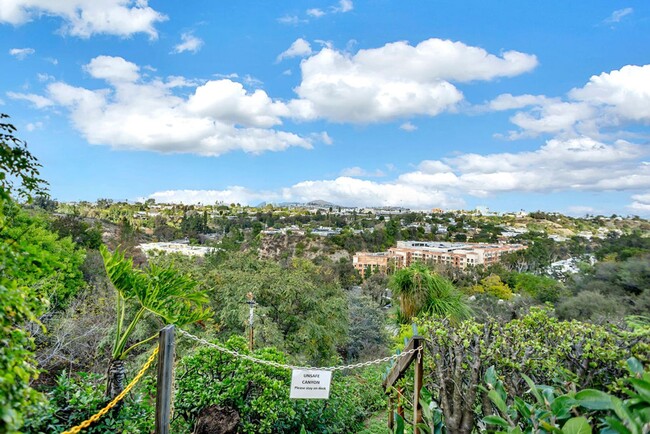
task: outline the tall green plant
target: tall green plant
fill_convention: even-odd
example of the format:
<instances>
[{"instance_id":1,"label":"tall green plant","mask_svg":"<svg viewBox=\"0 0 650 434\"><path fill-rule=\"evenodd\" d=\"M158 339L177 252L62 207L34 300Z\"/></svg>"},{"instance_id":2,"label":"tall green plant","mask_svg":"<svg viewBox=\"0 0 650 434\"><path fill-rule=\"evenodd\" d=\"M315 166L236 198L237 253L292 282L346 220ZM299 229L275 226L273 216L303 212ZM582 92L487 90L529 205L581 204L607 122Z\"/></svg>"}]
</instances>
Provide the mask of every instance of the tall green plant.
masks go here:
<instances>
[{"instance_id":1,"label":"tall green plant","mask_svg":"<svg viewBox=\"0 0 650 434\"><path fill-rule=\"evenodd\" d=\"M398 270L393 274L389 284L394 294L399 297L400 303L398 313L399 322L408 323L414 317L423 313L460 320L469 317L470 311L461 294L450 281L432 272L424 264L416 263L409 267Z\"/></svg>"},{"instance_id":2,"label":"tall green plant","mask_svg":"<svg viewBox=\"0 0 650 434\"><path fill-rule=\"evenodd\" d=\"M145 270L135 269L131 259L125 258L124 253L118 250L111 254L104 245L100 249L108 277L117 291L116 304L117 318L115 335L108 372L106 395L113 398L123 390L126 373L123 360L130 351L139 346L156 338L157 333L145 339L132 343L130 339L138 324L147 316L153 316L160 319L166 324L175 324L180 326L208 318L212 315L206 305L209 301L205 291L196 289L196 283L173 268L151 265ZM135 312L130 318L126 318L129 312Z\"/></svg>"}]
</instances>

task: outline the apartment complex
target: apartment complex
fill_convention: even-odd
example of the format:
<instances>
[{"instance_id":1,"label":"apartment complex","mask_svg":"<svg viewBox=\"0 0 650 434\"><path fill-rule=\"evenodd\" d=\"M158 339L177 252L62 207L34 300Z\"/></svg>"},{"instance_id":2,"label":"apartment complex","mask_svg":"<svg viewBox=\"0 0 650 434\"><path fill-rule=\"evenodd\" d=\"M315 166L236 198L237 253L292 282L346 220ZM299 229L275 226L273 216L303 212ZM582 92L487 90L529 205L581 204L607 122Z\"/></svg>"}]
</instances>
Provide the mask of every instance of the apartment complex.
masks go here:
<instances>
[{"instance_id":1,"label":"apartment complex","mask_svg":"<svg viewBox=\"0 0 650 434\"><path fill-rule=\"evenodd\" d=\"M448 242L398 241L396 247L392 247L386 252L373 253L365 252L357 252L353 258L353 265L364 278L367 269L373 273L379 271L386 272L390 269L395 269L407 267L416 262L435 264L443 264L462 269L468 266L488 266L499 262L503 254L525 249L525 246L518 244L453 243Z\"/></svg>"}]
</instances>

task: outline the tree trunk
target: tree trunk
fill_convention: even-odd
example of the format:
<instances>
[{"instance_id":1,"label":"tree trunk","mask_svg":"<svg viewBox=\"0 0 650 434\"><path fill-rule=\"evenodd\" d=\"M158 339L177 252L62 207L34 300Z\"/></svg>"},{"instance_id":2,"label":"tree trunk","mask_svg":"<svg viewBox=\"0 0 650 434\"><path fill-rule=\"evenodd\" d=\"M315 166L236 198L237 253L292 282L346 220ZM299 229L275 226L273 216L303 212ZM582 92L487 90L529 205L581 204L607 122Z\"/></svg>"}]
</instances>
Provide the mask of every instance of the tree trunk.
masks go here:
<instances>
[{"instance_id":1,"label":"tree trunk","mask_svg":"<svg viewBox=\"0 0 650 434\"><path fill-rule=\"evenodd\" d=\"M112 400L124 390L126 379L126 368L123 360L111 360L107 372L106 397Z\"/></svg>"}]
</instances>

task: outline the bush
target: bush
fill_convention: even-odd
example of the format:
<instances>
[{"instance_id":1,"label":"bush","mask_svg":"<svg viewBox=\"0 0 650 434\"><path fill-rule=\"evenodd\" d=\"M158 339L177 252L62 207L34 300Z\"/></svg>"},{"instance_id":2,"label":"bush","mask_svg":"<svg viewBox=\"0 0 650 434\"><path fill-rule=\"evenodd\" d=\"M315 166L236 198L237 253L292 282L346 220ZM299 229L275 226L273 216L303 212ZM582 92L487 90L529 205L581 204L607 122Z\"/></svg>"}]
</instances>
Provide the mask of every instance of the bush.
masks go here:
<instances>
[{"instance_id":1,"label":"bush","mask_svg":"<svg viewBox=\"0 0 650 434\"><path fill-rule=\"evenodd\" d=\"M183 358L178 369L175 408L176 414L183 419L176 421L173 431L179 432L193 428L198 414L202 408L212 405L224 405L237 409L241 418L239 433L298 433L303 426L308 433L346 433L359 431L367 415L385 405L379 372L368 370L358 375L344 375L338 372L333 375L330 398L326 400L289 400L291 371L262 365L234 358L211 348L202 348L194 355ZM254 357L286 363L286 355L272 348L255 350ZM224 345L241 353L248 353L245 339L234 335Z\"/></svg>"},{"instance_id":2,"label":"bush","mask_svg":"<svg viewBox=\"0 0 650 434\"><path fill-rule=\"evenodd\" d=\"M435 391L434 401L443 410L447 427L453 433L470 433L475 426L477 412L488 416L491 412L486 394L480 391L478 385L484 382L489 365L494 366L503 376L504 390L510 395L521 396L528 387L524 375L529 376L536 384L559 385L569 382L579 387L607 388L612 386L624 373L622 362L632 355L647 363L650 352L650 329L644 328L631 332L611 326L607 327L575 321L560 321L551 315L553 310L533 308L527 316L503 324L493 321L480 324L471 319L454 326L447 320L434 319L422 322L422 330L426 337L426 345L433 358L429 366L430 374L424 379L429 390Z\"/></svg>"},{"instance_id":3,"label":"bush","mask_svg":"<svg viewBox=\"0 0 650 434\"><path fill-rule=\"evenodd\" d=\"M84 421L101 409L107 404L103 387L98 387L103 380L100 375L93 374L79 373L72 376L64 371L58 376L56 385L47 395L49 401L33 407L26 419L26 424L24 428L26 433L60 433ZM148 433L153 432L154 420L154 399L147 394L140 392L136 392L131 394L121 408L112 410L105 416L85 430L84 434L119 433L127 432L131 434Z\"/></svg>"}]
</instances>

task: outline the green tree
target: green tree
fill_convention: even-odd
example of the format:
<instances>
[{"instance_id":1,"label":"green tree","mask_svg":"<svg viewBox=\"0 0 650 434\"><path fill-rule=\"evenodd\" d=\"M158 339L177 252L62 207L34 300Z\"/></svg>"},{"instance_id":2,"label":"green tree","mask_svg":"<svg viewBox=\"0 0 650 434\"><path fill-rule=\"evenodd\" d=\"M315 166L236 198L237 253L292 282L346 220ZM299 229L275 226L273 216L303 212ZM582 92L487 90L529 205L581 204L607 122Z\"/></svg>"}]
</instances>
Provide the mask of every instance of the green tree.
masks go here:
<instances>
[{"instance_id":1,"label":"green tree","mask_svg":"<svg viewBox=\"0 0 650 434\"><path fill-rule=\"evenodd\" d=\"M222 331L226 336L243 333L248 323L248 308L245 303L247 292L253 292L255 299L255 338L256 346L275 346L300 357L310 363L331 362L335 360L338 349L347 342L347 299L338 282L338 277L332 268L318 266L307 260L294 258L284 266L274 261L260 260L254 256L237 253L215 266L209 266L208 271L203 273L204 284L216 284L213 306Z\"/></svg>"},{"instance_id":2,"label":"green tree","mask_svg":"<svg viewBox=\"0 0 650 434\"><path fill-rule=\"evenodd\" d=\"M67 215L54 219L51 223L51 228L58 233L61 238L69 237L76 243L91 249L98 249L102 242L102 232L101 225L98 223L92 226L82 220L79 216L71 215Z\"/></svg>"},{"instance_id":3,"label":"green tree","mask_svg":"<svg viewBox=\"0 0 650 434\"><path fill-rule=\"evenodd\" d=\"M472 292L483 294L487 294L503 300L510 300L513 296L513 292L509 286L501 280L500 276L496 274L491 274L480 281L479 284L472 287Z\"/></svg>"},{"instance_id":4,"label":"green tree","mask_svg":"<svg viewBox=\"0 0 650 434\"><path fill-rule=\"evenodd\" d=\"M3 121L10 117L4 113L0 113L0 200L9 200L12 194L16 192L18 196L27 199L31 199L32 195L46 195L44 188L47 183L40 178L39 168L41 167L36 158L28 151L26 143L14 135L17 130L12 124Z\"/></svg>"},{"instance_id":5,"label":"green tree","mask_svg":"<svg viewBox=\"0 0 650 434\"><path fill-rule=\"evenodd\" d=\"M549 277L528 273L513 273L510 277L511 284L517 292L525 292L540 302L557 302L566 292L562 283Z\"/></svg>"},{"instance_id":6,"label":"green tree","mask_svg":"<svg viewBox=\"0 0 650 434\"><path fill-rule=\"evenodd\" d=\"M104 245L100 248L107 274L117 293L116 304L117 317L115 334L108 371L106 395L112 399L123 390L126 374L124 359L132 349L156 338L158 333L132 344L130 338L141 320L148 316L152 316L160 320L165 324L174 324L181 326L212 317L211 311L205 307L208 300L206 292L196 288L196 282L170 267L162 267L151 264L146 270L134 269L132 259L125 258L124 253L118 250L111 254Z\"/></svg>"},{"instance_id":7,"label":"green tree","mask_svg":"<svg viewBox=\"0 0 650 434\"><path fill-rule=\"evenodd\" d=\"M18 242L14 236L1 236L0 241L0 338L2 342L0 346L0 433L16 433L23 424L23 411L39 400L39 396L30 386L30 382L38 376L33 355L34 341L23 326L28 322L39 324L38 318L45 310L48 302L45 294L27 285L24 278L37 263L39 251L35 249L30 252L25 250L25 245ZM11 198L14 193L23 198L29 199L34 195L45 194L44 187L46 183L39 177L40 165L32 154L27 150L25 142L15 137L16 127L3 121L9 116L0 113L0 227L3 233L12 227L11 217L6 214L6 210L16 210Z\"/></svg>"}]
</instances>

